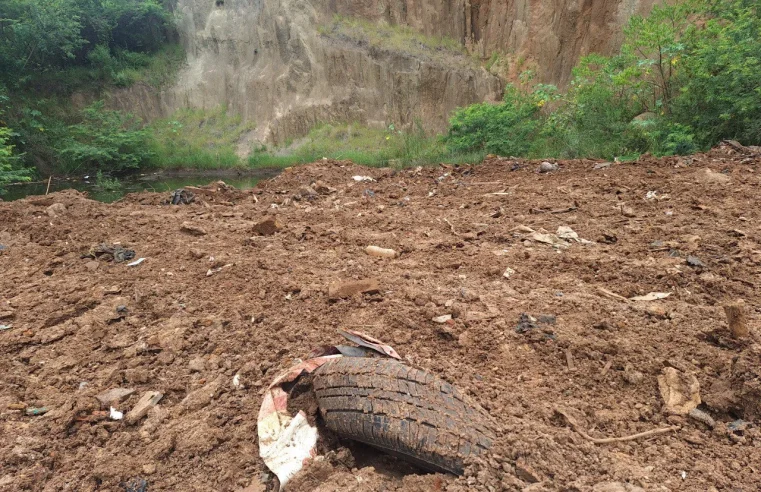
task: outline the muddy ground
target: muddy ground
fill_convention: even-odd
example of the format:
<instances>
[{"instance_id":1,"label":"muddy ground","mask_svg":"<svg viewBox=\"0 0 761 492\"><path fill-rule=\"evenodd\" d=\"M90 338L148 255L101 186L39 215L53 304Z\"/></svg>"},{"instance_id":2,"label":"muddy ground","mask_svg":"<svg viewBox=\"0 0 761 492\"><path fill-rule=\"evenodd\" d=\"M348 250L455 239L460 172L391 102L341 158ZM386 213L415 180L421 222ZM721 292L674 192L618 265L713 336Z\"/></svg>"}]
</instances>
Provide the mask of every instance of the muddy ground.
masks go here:
<instances>
[{"instance_id":1,"label":"muddy ground","mask_svg":"<svg viewBox=\"0 0 761 492\"><path fill-rule=\"evenodd\" d=\"M652 158L606 167L590 161L561 162L557 172L537 174L539 163L493 158L479 166L392 171L329 161L293 169L244 193L218 184L197 191L194 204L166 206L167 195L140 193L111 204L97 203L72 190L0 205L0 344L0 490L140 490L261 491L275 485L257 452L256 419L264 388L275 375L320 345L340 342L339 327L364 331L392 345L410 363L454 383L483 406L498 424L499 439L490 456L470 464L464 477L428 474L362 447L340 447L295 479L290 490L651 490L760 490L761 345L753 332L759 327L761 252L761 158L727 148L688 158ZM714 423L672 413L664 405L657 379L668 368L699 382L700 408ZM114 387L136 390L115 406L126 414L148 390L164 393L158 405L134 423L113 420L95 396ZM330 301L327 293L330 283L366 278L378 279L381 293ZM722 305L743 298L752 335L743 341L730 338ZM100 243L121 243L146 261L137 266L81 256ZM571 227L583 241L536 242L528 229L555 234L560 226ZM624 436L666 427L670 433L602 445L586 439ZM254 225L274 216L283 228L271 235L256 235ZM395 259L370 257L363 251L372 244L400 251ZM671 293L668 298L651 302L625 299L654 292ZM454 320L439 325L432 318L449 314ZM355 182L355 175L371 176L375 181ZM47 414L27 415L44 406Z\"/></svg>"}]
</instances>

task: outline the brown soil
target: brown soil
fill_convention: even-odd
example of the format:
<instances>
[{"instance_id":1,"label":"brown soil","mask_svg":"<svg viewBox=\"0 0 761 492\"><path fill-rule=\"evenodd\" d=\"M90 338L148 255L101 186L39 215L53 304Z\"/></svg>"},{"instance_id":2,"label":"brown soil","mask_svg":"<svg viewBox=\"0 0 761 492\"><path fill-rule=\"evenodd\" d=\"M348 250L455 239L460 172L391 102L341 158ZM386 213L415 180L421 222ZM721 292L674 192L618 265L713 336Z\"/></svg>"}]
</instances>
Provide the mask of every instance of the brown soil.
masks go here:
<instances>
[{"instance_id":1,"label":"brown soil","mask_svg":"<svg viewBox=\"0 0 761 492\"><path fill-rule=\"evenodd\" d=\"M405 170L371 169L330 161L293 169L247 193L217 185L198 191L193 205L166 206L167 195L137 194L111 205L94 202L73 191L0 205L0 324L13 326L0 332L0 490L122 490L145 479L149 490L261 491L274 484L258 454L256 420L263 390L275 374L320 345L342 343L337 328L361 329L393 346L408 363L433 372L462 389L487 410L500 428L492 454L471 464L463 477L421 473L365 448L351 456L350 445L315 463L293 482L292 490L590 490L598 482L627 482L651 490L758 490L761 440L756 423L761 414L761 346L757 340L761 242L761 161L717 150L694 158L649 159L593 170L593 161L562 162L559 172L537 174L538 163L495 159L473 168ZM696 419L665 414L656 379L667 365L698 378L704 410L717 421L713 430ZM95 395L118 386L137 390L114 407L127 413L146 391L160 391L164 399L135 425L109 420ZM597 244L574 243L559 251L514 229L522 225L552 233L564 225ZM147 260L137 267L80 257L95 245L118 242ZM738 341L729 336L722 304L744 298L752 337ZM329 301L328 286L340 280L378 279L380 292ZM583 438L556 409L568 414L586 434L596 438L624 436L676 424L678 431L632 441L600 445ZM628 303L599 289L627 297L655 292L672 292L666 300ZM373 258L363 251L370 244L400 251L398 259ZM253 236L254 224L273 216L274 235ZM324 194L315 196L305 187L318 180ZM27 407L47 407L45 415L27 416ZM378 182L354 182L353 175L372 175ZM451 323L436 324L431 318L450 313ZM665 198L645 200L650 190Z\"/></svg>"}]
</instances>

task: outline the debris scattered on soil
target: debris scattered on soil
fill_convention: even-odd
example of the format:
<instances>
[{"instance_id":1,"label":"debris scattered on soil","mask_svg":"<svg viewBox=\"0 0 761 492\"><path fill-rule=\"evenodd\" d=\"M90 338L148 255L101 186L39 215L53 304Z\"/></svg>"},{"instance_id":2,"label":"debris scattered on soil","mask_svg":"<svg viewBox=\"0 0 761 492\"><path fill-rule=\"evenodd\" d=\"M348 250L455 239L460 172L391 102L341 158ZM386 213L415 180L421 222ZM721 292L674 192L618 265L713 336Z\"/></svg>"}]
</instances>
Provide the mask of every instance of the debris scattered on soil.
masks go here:
<instances>
[{"instance_id":1,"label":"debris scattered on soil","mask_svg":"<svg viewBox=\"0 0 761 492\"><path fill-rule=\"evenodd\" d=\"M183 188L173 191L170 200L171 205L187 205L193 203L195 200L195 194L192 192Z\"/></svg>"},{"instance_id":2,"label":"debris scattered on soil","mask_svg":"<svg viewBox=\"0 0 761 492\"><path fill-rule=\"evenodd\" d=\"M157 405L159 401L163 398L163 394L156 391L149 391L144 394L131 410L127 414L125 418L125 423L132 425L136 423L148 414L149 410Z\"/></svg>"},{"instance_id":3,"label":"debris scattered on soil","mask_svg":"<svg viewBox=\"0 0 761 492\"><path fill-rule=\"evenodd\" d=\"M671 295L671 293L652 292L645 295L633 297L629 299L633 301L646 302L660 300L665 299Z\"/></svg>"},{"instance_id":4,"label":"debris scattered on soil","mask_svg":"<svg viewBox=\"0 0 761 492\"><path fill-rule=\"evenodd\" d=\"M494 158L479 166L386 170L331 161L296 167L245 192L218 185L200 188L192 206L165 206L169 193L128 194L117 205L95 202L74 191L53 193L38 205L39 196L0 204L0 310L10 330L0 331L0 490L118 490L134 476L150 480L149 490L240 490L254 483L272 491L275 480L257 451L257 414L269 381L314 347L335 343L335 328L359 329L391 344L414 364L452 383L484 406L500 427L491 454L469 462L462 477L425 472L367 448L339 445L336 453L312 464L289 483L292 492L326 489L475 491L541 489L591 490L602 483L624 483L644 489L759 490L761 427L761 352L754 332L759 319L761 255L761 208L748 205L761 201L761 160L727 147L691 157L692 165L676 167L684 158L648 156L593 172L590 160L562 161L562 172L536 174L540 162ZM701 409L716 421L713 431L693 417L667 413L658 385L664 363L699 380ZM149 260L133 269L79 256L102 242L131 248ZM551 407L564 407L591 437L629 436L677 424L683 430L607 445L595 445L570 427ZM553 248L530 239L529 234L553 232L566 225L598 245ZM329 299L329 284L375 278L380 293ZM732 338L723 306L743 298L748 337ZM123 421L109 420L109 408L94 397L115 387L136 390L113 407L125 413ZM221 377L219 388L204 407L179 411L184 398ZM152 390L165 396L133 426L124 422L142 395ZM265 238L252 235L252 225L274 215L286 228ZM292 197L319 180L336 192L297 202ZM387 246L404 253L395 260L380 260L363 252L367 245ZM515 463L520 456L542 481L530 484L516 475ZM202 226L209 234L199 238L177 233L185 220ZM727 186L702 181L704 168L731 178ZM520 313L534 314L536 328L516 334ZM643 303L628 300L650 292L672 293L668 298ZM66 206L65 215L51 221L45 208L58 201ZM684 262L691 254L710 266L692 269ZM556 325L540 325L537 313L553 313ZM636 208L637 218L621 217L620 203ZM569 207L576 202L579 208L566 214L532 213ZM120 304L129 308L122 320L109 324ZM354 183L354 174L378 179L371 185ZM26 416L28 407L51 409L43 416ZM228 264L236 266L205 278L207 270ZM452 323L432 323L432 317L453 314ZM643 199L651 189L669 200ZM502 275L508 265L518 271L507 282ZM91 272L84 264L91 261L101 266ZM700 241L687 240L699 230Z\"/></svg>"},{"instance_id":5,"label":"debris scattered on soil","mask_svg":"<svg viewBox=\"0 0 761 492\"><path fill-rule=\"evenodd\" d=\"M398 254L395 250L391 249L383 248L371 245L366 248L366 253L371 256L387 258L394 258L398 256Z\"/></svg>"},{"instance_id":6,"label":"debris scattered on soil","mask_svg":"<svg viewBox=\"0 0 761 492\"><path fill-rule=\"evenodd\" d=\"M112 245L104 243L101 243L90 248L87 253L83 254L81 258L87 258L119 263L133 259L135 256L135 251L131 249L127 249L118 244Z\"/></svg>"},{"instance_id":7,"label":"debris scattered on soil","mask_svg":"<svg viewBox=\"0 0 761 492\"><path fill-rule=\"evenodd\" d=\"M134 267L139 265L143 263L146 259L147 258L140 258L136 260L127 264L128 267Z\"/></svg>"}]
</instances>

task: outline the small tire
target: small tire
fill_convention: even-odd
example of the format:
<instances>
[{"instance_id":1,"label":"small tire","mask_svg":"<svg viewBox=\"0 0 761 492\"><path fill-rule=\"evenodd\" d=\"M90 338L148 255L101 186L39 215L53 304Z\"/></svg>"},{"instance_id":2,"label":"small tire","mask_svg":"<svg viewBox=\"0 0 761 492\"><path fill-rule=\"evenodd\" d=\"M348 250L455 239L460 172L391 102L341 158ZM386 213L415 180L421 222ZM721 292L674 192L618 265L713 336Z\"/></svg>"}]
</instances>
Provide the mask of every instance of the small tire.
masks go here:
<instances>
[{"instance_id":1,"label":"small tire","mask_svg":"<svg viewBox=\"0 0 761 492\"><path fill-rule=\"evenodd\" d=\"M316 371L313 383L321 415L327 427L339 436L365 443L432 471L463 474L465 459L485 453L491 446L495 436L489 425L489 416L458 390L430 373L409 367L392 359L343 357L327 363Z\"/></svg>"}]
</instances>

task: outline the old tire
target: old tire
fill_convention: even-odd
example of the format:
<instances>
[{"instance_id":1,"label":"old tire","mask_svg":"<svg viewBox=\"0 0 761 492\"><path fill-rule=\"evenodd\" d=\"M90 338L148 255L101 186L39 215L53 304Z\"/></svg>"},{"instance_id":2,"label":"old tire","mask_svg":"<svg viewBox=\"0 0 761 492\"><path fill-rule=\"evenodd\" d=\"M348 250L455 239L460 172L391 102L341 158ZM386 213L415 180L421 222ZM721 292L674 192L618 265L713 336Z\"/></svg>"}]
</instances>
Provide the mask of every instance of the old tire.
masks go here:
<instances>
[{"instance_id":1,"label":"old tire","mask_svg":"<svg viewBox=\"0 0 761 492\"><path fill-rule=\"evenodd\" d=\"M365 443L433 471L450 472L459 475L463 473L464 461L489 449L494 438L488 422L488 417L464 395L449 384L424 371L411 368L392 359L343 357L327 363L316 371L313 383L321 415L327 427L339 436Z\"/></svg>"}]
</instances>

